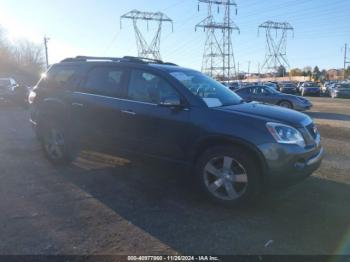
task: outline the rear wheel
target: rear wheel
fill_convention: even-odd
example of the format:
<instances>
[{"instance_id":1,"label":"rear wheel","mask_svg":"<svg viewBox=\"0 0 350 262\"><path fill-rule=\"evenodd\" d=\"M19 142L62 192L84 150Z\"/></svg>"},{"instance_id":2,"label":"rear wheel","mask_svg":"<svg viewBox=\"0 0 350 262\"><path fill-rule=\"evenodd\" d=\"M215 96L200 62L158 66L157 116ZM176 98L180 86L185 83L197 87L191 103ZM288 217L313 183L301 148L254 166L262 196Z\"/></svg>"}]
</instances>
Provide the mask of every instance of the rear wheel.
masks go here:
<instances>
[{"instance_id":1,"label":"rear wheel","mask_svg":"<svg viewBox=\"0 0 350 262\"><path fill-rule=\"evenodd\" d=\"M279 104L279 106L287 108L292 109L293 107L292 103L291 103L288 101L281 101Z\"/></svg>"},{"instance_id":2,"label":"rear wheel","mask_svg":"<svg viewBox=\"0 0 350 262\"><path fill-rule=\"evenodd\" d=\"M62 125L58 123L49 122L43 127L41 139L42 146L45 154L51 163L58 165L67 165L71 163L75 158L78 152L77 147L70 136L68 130Z\"/></svg>"},{"instance_id":3,"label":"rear wheel","mask_svg":"<svg viewBox=\"0 0 350 262\"><path fill-rule=\"evenodd\" d=\"M196 173L199 184L203 192L213 200L222 204L233 205L241 204L245 202L253 200L260 192L261 185L259 172L257 167L253 160L253 158L249 153L239 148L222 146L223 147L215 147L208 150L199 157L196 167Z\"/></svg>"}]
</instances>

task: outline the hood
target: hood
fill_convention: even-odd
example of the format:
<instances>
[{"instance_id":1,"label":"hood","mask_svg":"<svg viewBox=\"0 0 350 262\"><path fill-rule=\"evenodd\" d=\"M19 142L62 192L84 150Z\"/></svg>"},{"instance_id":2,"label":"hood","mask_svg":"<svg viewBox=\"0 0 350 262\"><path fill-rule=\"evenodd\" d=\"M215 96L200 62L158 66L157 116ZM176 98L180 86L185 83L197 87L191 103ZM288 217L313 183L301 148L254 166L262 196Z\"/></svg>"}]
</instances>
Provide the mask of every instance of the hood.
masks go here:
<instances>
[{"instance_id":1,"label":"hood","mask_svg":"<svg viewBox=\"0 0 350 262\"><path fill-rule=\"evenodd\" d=\"M290 125L296 127L304 127L313 122L310 117L302 113L289 109L277 106L270 105L254 102L250 103L243 103L238 105L216 108L218 110L245 115L248 115L252 117L262 118L267 121L278 122Z\"/></svg>"}]
</instances>

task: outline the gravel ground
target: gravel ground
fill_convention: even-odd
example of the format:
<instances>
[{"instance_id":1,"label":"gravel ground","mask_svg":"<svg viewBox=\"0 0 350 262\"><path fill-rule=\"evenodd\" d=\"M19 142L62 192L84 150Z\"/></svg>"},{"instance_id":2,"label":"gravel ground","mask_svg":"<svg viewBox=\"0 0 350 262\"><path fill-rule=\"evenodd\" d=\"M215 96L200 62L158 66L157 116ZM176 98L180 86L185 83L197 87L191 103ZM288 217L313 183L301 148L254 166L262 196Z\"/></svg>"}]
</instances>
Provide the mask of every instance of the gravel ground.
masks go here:
<instances>
[{"instance_id":1,"label":"gravel ground","mask_svg":"<svg viewBox=\"0 0 350 262\"><path fill-rule=\"evenodd\" d=\"M155 254L312 254L349 254L350 236L350 164L350 100L333 100L325 98L313 98L314 108L310 114L319 126L327 153L323 166L315 175L302 183L285 191L270 193L253 206L234 210L217 206L204 200L197 192L184 172L173 167L157 166L152 162L126 160L91 152L83 152L78 160L70 167L60 168L54 167L45 160L30 128L27 111L17 108L0 108L0 254L134 254L146 255Z\"/></svg>"}]
</instances>

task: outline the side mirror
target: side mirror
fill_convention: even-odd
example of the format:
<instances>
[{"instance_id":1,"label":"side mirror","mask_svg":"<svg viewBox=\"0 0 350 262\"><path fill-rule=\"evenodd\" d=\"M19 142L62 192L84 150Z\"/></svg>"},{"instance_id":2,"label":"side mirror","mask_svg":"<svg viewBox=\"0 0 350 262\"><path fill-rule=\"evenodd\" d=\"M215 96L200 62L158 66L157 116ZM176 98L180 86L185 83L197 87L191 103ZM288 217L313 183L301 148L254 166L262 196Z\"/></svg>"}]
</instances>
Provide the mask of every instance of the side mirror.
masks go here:
<instances>
[{"instance_id":1,"label":"side mirror","mask_svg":"<svg viewBox=\"0 0 350 262\"><path fill-rule=\"evenodd\" d=\"M182 107L183 105L180 98L177 96L170 96L172 97L167 97L162 100L159 105L165 107Z\"/></svg>"}]
</instances>

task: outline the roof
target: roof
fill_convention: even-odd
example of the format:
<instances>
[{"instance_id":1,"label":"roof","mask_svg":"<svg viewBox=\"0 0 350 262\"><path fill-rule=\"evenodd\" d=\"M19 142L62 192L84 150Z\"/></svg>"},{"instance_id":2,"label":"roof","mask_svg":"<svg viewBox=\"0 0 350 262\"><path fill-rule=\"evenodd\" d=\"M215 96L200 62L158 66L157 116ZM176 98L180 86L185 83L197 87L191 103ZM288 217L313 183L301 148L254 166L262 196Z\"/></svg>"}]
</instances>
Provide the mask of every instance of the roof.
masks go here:
<instances>
[{"instance_id":1,"label":"roof","mask_svg":"<svg viewBox=\"0 0 350 262\"><path fill-rule=\"evenodd\" d=\"M167 65L176 66L178 65L172 63L166 62L159 60L147 58L139 57L125 56L120 58L116 57L104 57L84 56L76 56L78 57L71 58L67 58L61 61L61 63L65 63L86 62L105 62L126 63L147 64L152 64Z\"/></svg>"}]
</instances>

